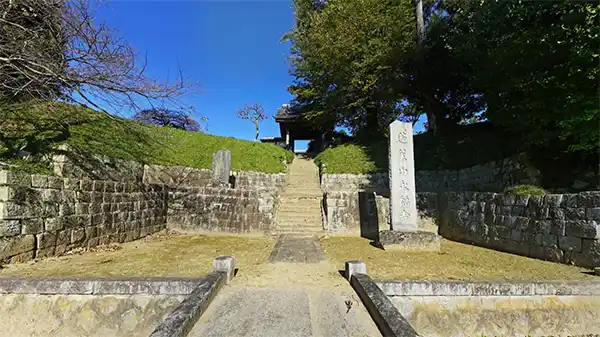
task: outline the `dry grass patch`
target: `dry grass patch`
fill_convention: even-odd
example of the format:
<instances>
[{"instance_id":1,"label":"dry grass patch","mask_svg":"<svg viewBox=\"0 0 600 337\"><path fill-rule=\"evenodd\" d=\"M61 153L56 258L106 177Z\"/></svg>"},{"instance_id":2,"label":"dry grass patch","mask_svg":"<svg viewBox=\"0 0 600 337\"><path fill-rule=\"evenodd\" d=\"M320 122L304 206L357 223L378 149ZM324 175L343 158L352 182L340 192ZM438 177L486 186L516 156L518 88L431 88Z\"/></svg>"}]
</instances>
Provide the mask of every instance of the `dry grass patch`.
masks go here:
<instances>
[{"instance_id":1,"label":"dry grass patch","mask_svg":"<svg viewBox=\"0 0 600 337\"><path fill-rule=\"evenodd\" d=\"M195 277L202 276L211 271L213 258L220 255L231 255L235 257L237 266L243 266L247 273L258 268L252 268L267 263L268 257L275 243L275 239L268 237L215 236L166 236L156 235L143 240L122 244L120 249L87 251L81 254L50 258L28 263L9 265L0 270L0 276L16 275L23 276L72 277Z\"/></svg>"},{"instance_id":2,"label":"dry grass patch","mask_svg":"<svg viewBox=\"0 0 600 337\"><path fill-rule=\"evenodd\" d=\"M331 237L322 239L322 247L330 258L342 269L345 261L356 259L364 261L367 266L367 271L373 278L382 279L456 280L521 280L525 281L542 280L599 279L595 276L585 274L586 269L562 264L554 263L459 243L442 239L441 252L411 252L385 251L371 245L368 239L356 237Z\"/></svg>"}]
</instances>

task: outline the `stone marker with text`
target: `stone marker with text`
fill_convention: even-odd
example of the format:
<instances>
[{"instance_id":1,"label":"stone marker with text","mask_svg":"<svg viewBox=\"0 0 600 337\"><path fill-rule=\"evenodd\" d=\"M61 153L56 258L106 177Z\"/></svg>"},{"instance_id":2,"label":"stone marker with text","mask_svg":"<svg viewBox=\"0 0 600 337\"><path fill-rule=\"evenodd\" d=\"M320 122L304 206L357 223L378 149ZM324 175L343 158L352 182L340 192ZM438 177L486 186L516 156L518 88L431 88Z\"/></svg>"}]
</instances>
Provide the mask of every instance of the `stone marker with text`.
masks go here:
<instances>
[{"instance_id":1,"label":"stone marker with text","mask_svg":"<svg viewBox=\"0 0 600 337\"><path fill-rule=\"evenodd\" d=\"M393 249L425 251L438 251L440 247L439 236L435 233L420 231L418 227L417 218L413 139L412 124L396 121L390 124L389 135L389 170L390 192L390 230L380 231L377 242L386 250Z\"/></svg>"},{"instance_id":2,"label":"stone marker with text","mask_svg":"<svg viewBox=\"0 0 600 337\"><path fill-rule=\"evenodd\" d=\"M391 230L412 231L418 231L417 218L416 197L413 142L413 132L411 123L405 123L396 121L390 124L389 157L390 204L391 226Z\"/></svg>"}]
</instances>

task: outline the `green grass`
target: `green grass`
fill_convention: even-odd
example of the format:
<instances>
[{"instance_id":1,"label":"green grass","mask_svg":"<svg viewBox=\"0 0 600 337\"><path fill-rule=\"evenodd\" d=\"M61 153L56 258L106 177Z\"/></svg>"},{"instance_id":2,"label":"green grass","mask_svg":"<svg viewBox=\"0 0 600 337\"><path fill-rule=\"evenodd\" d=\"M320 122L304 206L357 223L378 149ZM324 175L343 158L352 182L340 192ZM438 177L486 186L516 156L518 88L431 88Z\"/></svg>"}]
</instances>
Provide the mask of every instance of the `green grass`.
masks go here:
<instances>
[{"instance_id":1,"label":"green grass","mask_svg":"<svg viewBox=\"0 0 600 337\"><path fill-rule=\"evenodd\" d=\"M60 144L67 144L79 154L95 154L144 163L199 168L210 168L212 164L212 155L219 150L230 150L232 158L232 169L238 171L256 171L268 173L284 172L284 158L289 162L294 158L292 153L272 144L267 144L211 135L200 132L194 132L144 125L127 119L112 117L92 110L77 108L64 104L51 104L10 112L2 111L2 118L12 121L0 126L0 133L26 137L49 138L56 134L65 125L69 125L65 138L43 146L39 151L44 153L51 152ZM37 171L45 174L42 156L37 161L24 163L13 158L0 158L26 171ZM41 129L53 129L49 131L40 132Z\"/></svg>"},{"instance_id":2,"label":"green grass","mask_svg":"<svg viewBox=\"0 0 600 337\"><path fill-rule=\"evenodd\" d=\"M383 143L370 146L364 146L353 144L346 144L327 149L316 156L315 161L318 165L325 165L327 173L334 174L362 174L386 171L388 167L387 162L387 145Z\"/></svg>"},{"instance_id":3,"label":"green grass","mask_svg":"<svg viewBox=\"0 0 600 337\"><path fill-rule=\"evenodd\" d=\"M414 150L415 166L417 170L460 169L488 162L506 158L519 152L518 143L513 137L507 137L504 131L488 123L479 123L448 129L443 135L426 132L414 136ZM347 144L327 149L316 157L316 161L326 165L328 173L349 174L361 174L386 171L388 167L388 146L387 139L379 143L368 145Z\"/></svg>"}]
</instances>

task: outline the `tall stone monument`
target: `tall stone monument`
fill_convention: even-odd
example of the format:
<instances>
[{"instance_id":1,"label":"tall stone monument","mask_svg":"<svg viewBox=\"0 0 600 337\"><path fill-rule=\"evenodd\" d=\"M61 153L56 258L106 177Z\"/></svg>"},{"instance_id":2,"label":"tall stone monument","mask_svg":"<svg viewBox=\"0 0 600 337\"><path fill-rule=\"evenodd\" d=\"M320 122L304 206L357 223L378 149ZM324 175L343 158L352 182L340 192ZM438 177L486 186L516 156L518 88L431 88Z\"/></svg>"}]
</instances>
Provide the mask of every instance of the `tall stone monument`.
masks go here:
<instances>
[{"instance_id":1,"label":"tall stone monument","mask_svg":"<svg viewBox=\"0 0 600 337\"><path fill-rule=\"evenodd\" d=\"M421 250L426 251L439 250L439 236L435 233L419 231L417 219L415 172L412 124L398 121L394 121L389 127L389 165L390 197L390 230L379 232L379 244L385 249Z\"/></svg>"},{"instance_id":2,"label":"tall stone monument","mask_svg":"<svg viewBox=\"0 0 600 337\"><path fill-rule=\"evenodd\" d=\"M231 151L227 150L221 150L216 152L213 156L212 166L213 176L213 183L225 186L229 184L230 173L231 169Z\"/></svg>"}]
</instances>

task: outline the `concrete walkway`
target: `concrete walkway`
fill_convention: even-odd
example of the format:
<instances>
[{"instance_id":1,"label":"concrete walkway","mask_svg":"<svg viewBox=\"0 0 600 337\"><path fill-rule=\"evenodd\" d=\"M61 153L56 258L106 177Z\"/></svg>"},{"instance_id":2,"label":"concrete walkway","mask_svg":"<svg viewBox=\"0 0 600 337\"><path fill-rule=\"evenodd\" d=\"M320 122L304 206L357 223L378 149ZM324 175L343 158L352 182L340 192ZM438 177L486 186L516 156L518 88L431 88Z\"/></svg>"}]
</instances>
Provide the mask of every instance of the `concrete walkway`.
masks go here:
<instances>
[{"instance_id":1,"label":"concrete walkway","mask_svg":"<svg viewBox=\"0 0 600 337\"><path fill-rule=\"evenodd\" d=\"M243 268L230 285L224 287L189 334L190 337L361 337L381 336L366 309L347 281L339 273L335 265L328 261L316 237L304 237L281 235L270 257L270 263L260 266L260 271L249 276L243 275Z\"/></svg>"},{"instance_id":2,"label":"concrete walkway","mask_svg":"<svg viewBox=\"0 0 600 337\"><path fill-rule=\"evenodd\" d=\"M269 263L285 262L308 263L316 263L326 259L323 251L320 246L319 240L317 237L307 236L301 236L291 235L280 235L276 244L269 258Z\"/></svg>"}]
</instances>

